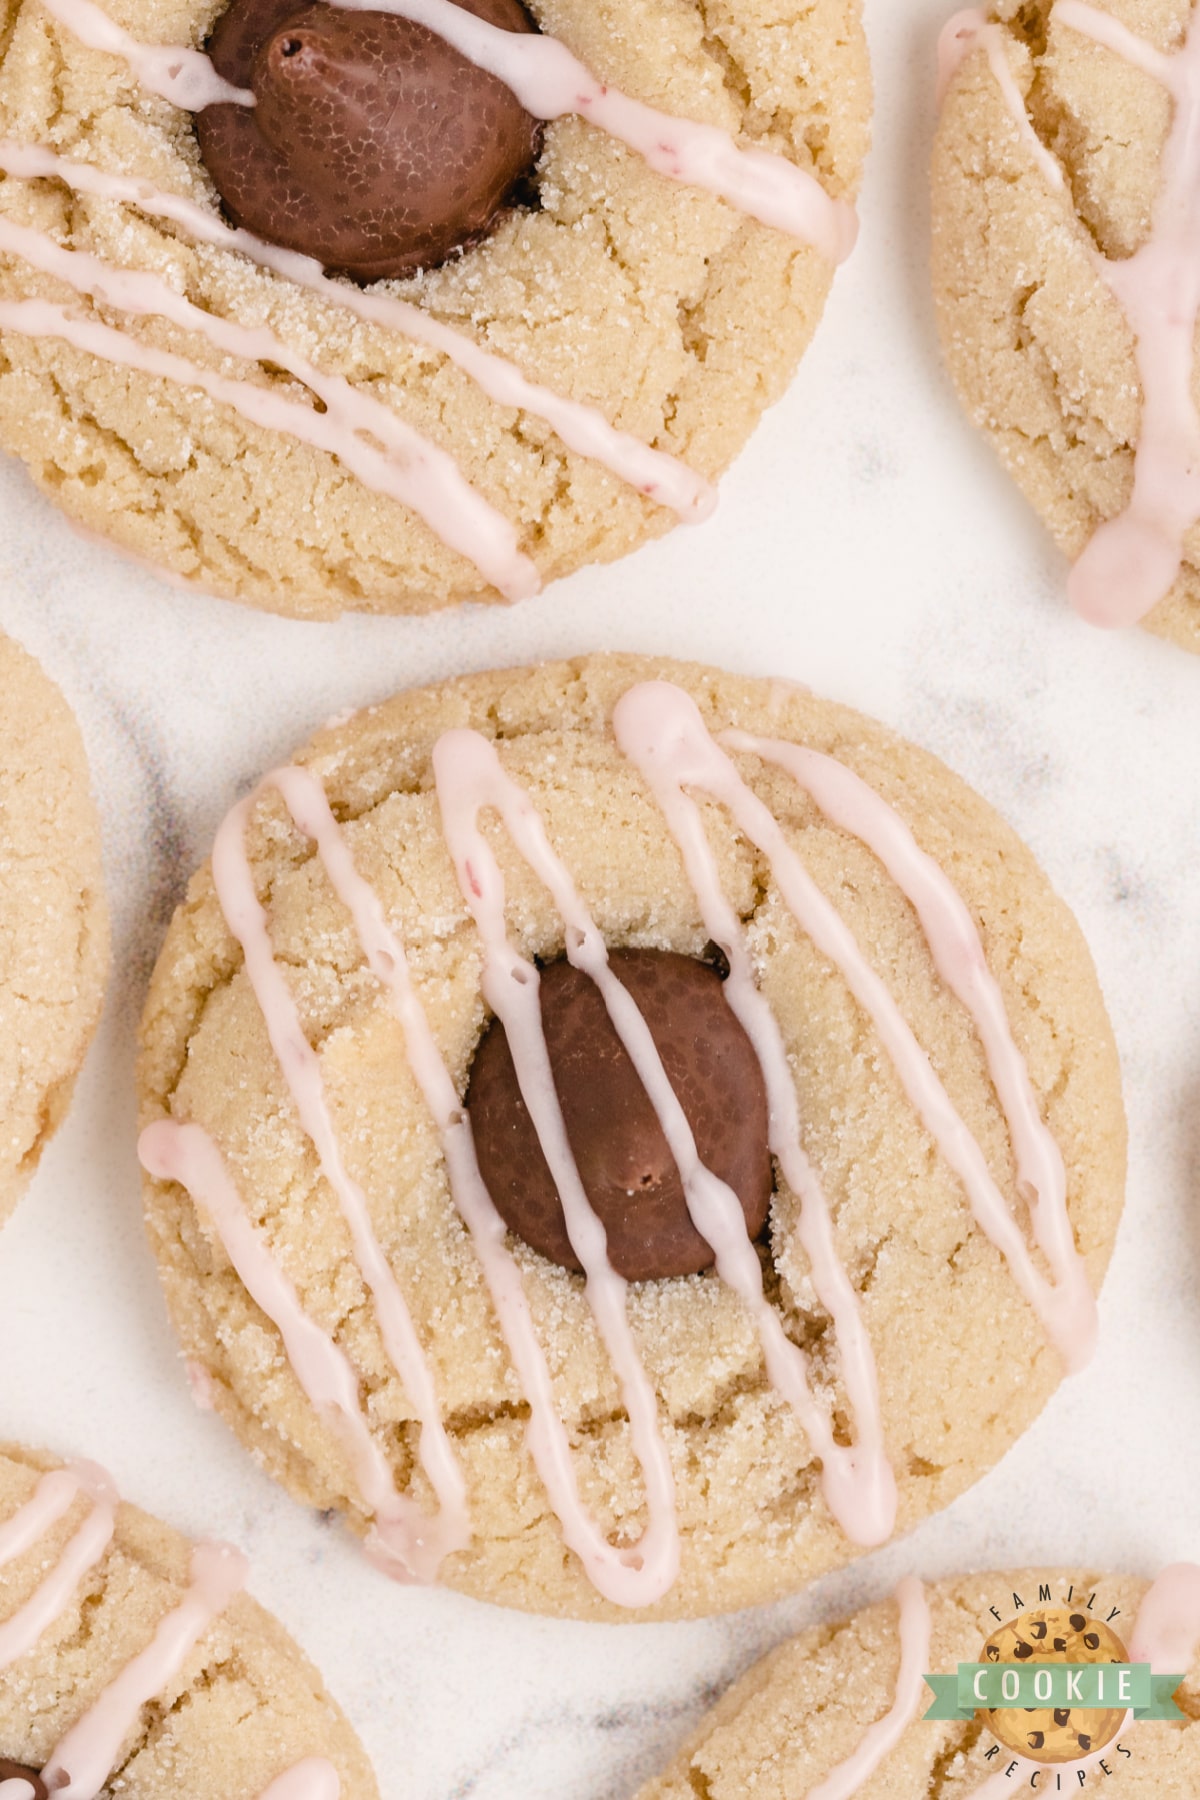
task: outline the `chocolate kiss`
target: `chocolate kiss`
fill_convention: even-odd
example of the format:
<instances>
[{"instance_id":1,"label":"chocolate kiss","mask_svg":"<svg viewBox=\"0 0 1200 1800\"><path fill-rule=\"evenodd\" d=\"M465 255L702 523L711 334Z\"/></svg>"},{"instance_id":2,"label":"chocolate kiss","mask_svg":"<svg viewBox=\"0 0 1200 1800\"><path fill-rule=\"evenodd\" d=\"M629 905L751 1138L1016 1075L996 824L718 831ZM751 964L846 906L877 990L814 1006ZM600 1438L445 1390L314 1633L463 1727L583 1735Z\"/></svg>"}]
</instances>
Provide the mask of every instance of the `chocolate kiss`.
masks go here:
<instances>
[{"instance_id":1,"label":"chocolate kiss","mask_svg":"<svg viewBox=\"0 0 1200 1800\"><path fill-rule=\"evenodd\" d=\"M35 1800L47 1800L48 1791L38 1772L32 1768L14 1761L0 1757L0 1782L15 1779L24 1779L33 1786L35 1793Z\"/></svg>"},{"instance_id":2,"label":"chocolate kiss","mask_svg":"<svg viewBox=\"0 0 1200 1800\"><path fill-rule=\"evenodd\" d=\"M585 1192L607 1231L609 1261L629 1281L697 1273L713 1264L713 1251L691 1222L679 1174L648 1097L617 1035L595 984L564 960L542 971L540 989L543 1028L567 1133ZM731 1186L741 1202L748 1232L756 1237L765 1223L773 1186L765 1084L751 1043L726 1002L720 977L710 965L685 956L649 950L617 950L610 964L644 1015L667 1074L692 1128L702 1162ZM482 1176L503 1219L515 1234L558 1265L578 1271L555 1186L521 1095L505 1029L494 1019L479 1044L466 1097Z\"/></svg>"},{"instance_id":3,"label":"chocolate kiss","mask_svg":"<svg viewBox=\"0 0 1200 1800\"><path fill-rule=\"evenodd\" d=\"M322 3L298 8L295 0L233 0L206 45L219 74L256 94L256 106L216 105L197 114L196 129L202 157L233 221L277 245L311 255L329 269L370 281L434 265L484 235L534 166L542 130L503 83L474 66L433 32L391 14L354 12ZM508 31L533 32L536 28L519 0L460 0L466 10Z\"/></svg>"}]
</instances>

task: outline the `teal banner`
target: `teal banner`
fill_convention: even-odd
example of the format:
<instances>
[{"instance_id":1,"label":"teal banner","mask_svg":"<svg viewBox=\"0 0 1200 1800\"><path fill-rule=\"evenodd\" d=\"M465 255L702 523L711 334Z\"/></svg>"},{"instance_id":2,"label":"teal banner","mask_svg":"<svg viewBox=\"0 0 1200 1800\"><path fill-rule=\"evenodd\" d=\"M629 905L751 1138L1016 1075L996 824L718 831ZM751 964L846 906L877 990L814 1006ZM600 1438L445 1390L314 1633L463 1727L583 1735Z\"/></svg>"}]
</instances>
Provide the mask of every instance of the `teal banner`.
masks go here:
<instances>
[{"instance_id":1,"label":"teal banner","mask_svg":"<svg viewBox=\"0 0 1200 1800\"><path fill-rule=\"evenodd\" d=\"M925 1679L935 1694L935 1702L924 1717L933 1720L970 1719L977 1710L1024 1710L1036 1708L1130 1709L1138 1719L1179 1721L1184 1716L1171 1698L1185 1678L1182 1674L1155 1675L1147 1663L1073 1665L1064 1663L1010 1663L960 1664L956 1675L925 1675Z\"/></svg>"}]
</instances>

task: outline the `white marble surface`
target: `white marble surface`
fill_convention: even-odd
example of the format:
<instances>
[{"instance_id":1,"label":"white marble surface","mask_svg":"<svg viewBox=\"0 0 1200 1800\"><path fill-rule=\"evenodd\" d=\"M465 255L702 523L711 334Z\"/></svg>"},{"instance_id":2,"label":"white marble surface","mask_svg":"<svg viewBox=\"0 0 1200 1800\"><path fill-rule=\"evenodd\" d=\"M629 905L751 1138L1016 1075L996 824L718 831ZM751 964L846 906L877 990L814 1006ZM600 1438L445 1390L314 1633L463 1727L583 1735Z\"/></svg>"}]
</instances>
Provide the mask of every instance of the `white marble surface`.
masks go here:
<instances>
[{"instance_id":1,"label":"white marble surface","mask_svg":"<svg viewBox=\"0 0 1200 1800\"><path fill-rule=\"evenodd\" d=\"M327 627L286 623L176 592L74 535L13 465L0 465L0 624L39 655L75 703L88 740L104 815L116 929L116 973L106 1017L70 1118L0 1245L0 1432L106 1461L129 1494L188 1530L233 1536L253 1554L255 1592L281 1615L319 1662L374 1755L385 1800L621 1800L666 1757L707 1699L756 1653L801 1623L887 1591L899 1575L1055 1559L1147 1571L1200 1550L1200 663L1141 634L1103 636L1075 621L1064 606L1062 561L959 415L938 362L925 281L932 52L946 0L867 0L879 99L859 250L839 279L825 324L796 382L726 481L717 520L520 606L416 623L349 620ZM458 670L605 647L664 649L750 671L785 674L874 712L943 756L1013 821L1080 916L1098 961L1124 1058L1133 1142L1128 1210L1103 1302L1100 1354L996 1471L939 1519L802 1597L752 1614L688 1626L582 1627L505 1615L447 1593L398 1590L258 1474L221 1425L192 1407L141 1231L130 1090L135 1017L166 914L234 794L332 712Z\"/></svg>"}]
</instances>

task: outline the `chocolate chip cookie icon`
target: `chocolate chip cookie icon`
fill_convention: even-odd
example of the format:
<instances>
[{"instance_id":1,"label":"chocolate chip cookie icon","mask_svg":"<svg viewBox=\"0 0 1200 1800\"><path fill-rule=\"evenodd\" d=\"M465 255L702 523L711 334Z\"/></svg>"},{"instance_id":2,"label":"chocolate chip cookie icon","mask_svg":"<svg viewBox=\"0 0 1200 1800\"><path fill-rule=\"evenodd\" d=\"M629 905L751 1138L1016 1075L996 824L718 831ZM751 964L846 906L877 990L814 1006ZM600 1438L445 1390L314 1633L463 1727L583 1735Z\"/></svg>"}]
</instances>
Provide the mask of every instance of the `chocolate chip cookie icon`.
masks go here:
<instances>
[{"instance_id":1,"label":"chocolate chip cookie icon","mask_svg":"<svg viewBox=\"0 0 1200 1800\"><path fill-rule=\"evenodd\" d=\"M1074 1608L1047 1608L1024 1612L991 1635L984 1646L980 1661L994 1663L1122 1664L1128 1660L1126 1648L1109 1625ZM1046 1764L1075 1762L1102 1749L1120 1733L1126 1717L1126 1708L1091 1709L1049 1706L1045 1708L1000 1708L987 1710L988 1727L1004 1748Z\"/></svg>"}]
</instances>

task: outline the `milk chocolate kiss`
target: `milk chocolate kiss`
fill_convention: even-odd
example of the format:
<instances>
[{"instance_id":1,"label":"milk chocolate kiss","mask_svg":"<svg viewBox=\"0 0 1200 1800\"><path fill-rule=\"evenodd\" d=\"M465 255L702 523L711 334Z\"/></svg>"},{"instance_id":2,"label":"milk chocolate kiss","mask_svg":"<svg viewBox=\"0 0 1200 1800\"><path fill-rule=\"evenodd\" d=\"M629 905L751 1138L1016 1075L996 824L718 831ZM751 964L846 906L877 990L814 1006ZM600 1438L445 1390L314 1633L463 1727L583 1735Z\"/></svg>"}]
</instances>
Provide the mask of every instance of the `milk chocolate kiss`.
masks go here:
<instances>
[{"instance_id":1,"label":"milk chocolate kiss","mask_svg":"<svg viewBox=\"0 0 1200 1800\"><path fill-rule=\"evenodd\" d=\"M35 1800L47 1800L48 1791L39 1774L33 1769L11 1760L0 1758L0 1782L17 1779L22 1779L28 1782L34 1789Z\"/></svg>"},{"instance_id":2,"label":"milk chocolate kiss","mask_svg":"<svg viewBox=\"0 0 1200 1800\"><path fill-rule=\"evenodd\" d=\"M540 989L542 1021L567 1134L587 1197L607 1229L609 1261L630 1281L696 1273L713 1264L713 1251L691 1223L680 1178L653 1108L608 1016L596 985L563 959L543 969ZM763 1230L772 1190L767 1098L759 1064L748 1038L726 1003L719 974L710 965L686 956L649 950L617 950L610 964L643 1013L667 1073L694 1133L700 1158L738 1194L751 1237ZM578 1270L555 1187L522 1097L504 1028L494 1019L479 1044L466 1097L482 1176L503 1219L512 1231L559 1266Z\"/></svg>"},{"instance_id":3,"label":"milk chocolate kiss","mask_svg":"<svg viewBox=\"0 0 1200 1800\"><path fill-rule=\"evenodd\" d=\"M434 265L485 234L518 185L532 173L542 130L503 83L475 67L434 33L391 14L350 12L329 4L298 5L296 0L234 0L215 27L206 47L220 75L255 94L256 106L213 105L196 115L201 155L233 221L279 246L309 254L331 270L370 281ZM507 31L533 32L536 28L519 0L460 0L467 10Z\"/></svg>"}]
</instances>

